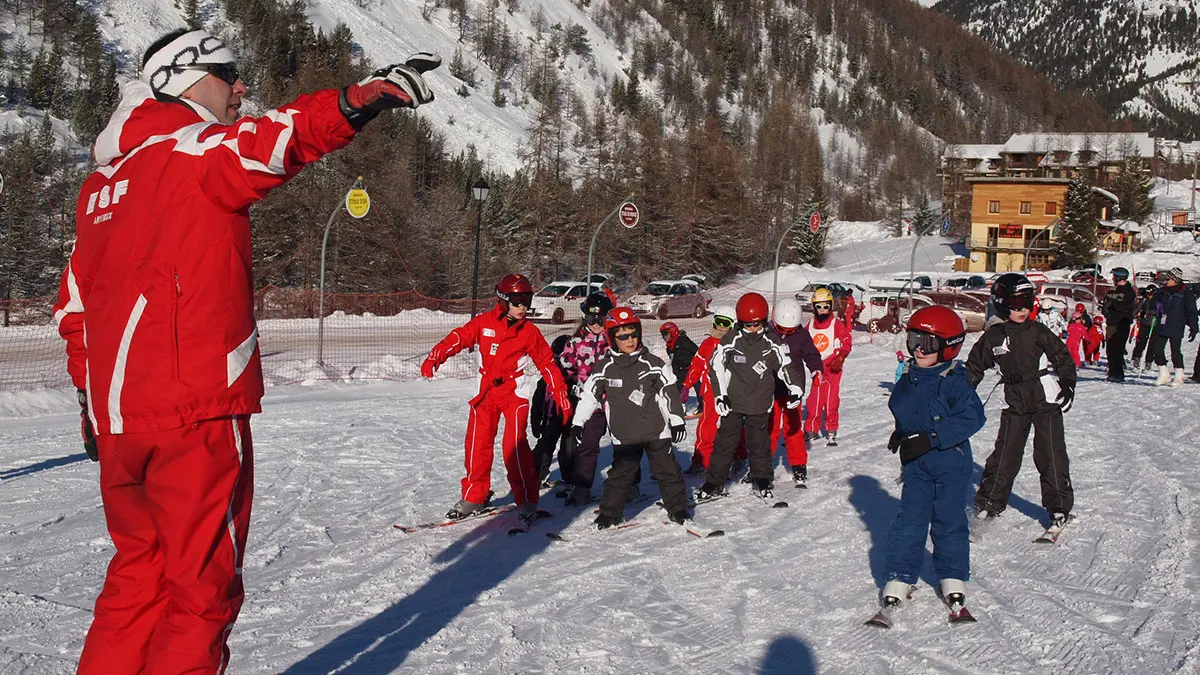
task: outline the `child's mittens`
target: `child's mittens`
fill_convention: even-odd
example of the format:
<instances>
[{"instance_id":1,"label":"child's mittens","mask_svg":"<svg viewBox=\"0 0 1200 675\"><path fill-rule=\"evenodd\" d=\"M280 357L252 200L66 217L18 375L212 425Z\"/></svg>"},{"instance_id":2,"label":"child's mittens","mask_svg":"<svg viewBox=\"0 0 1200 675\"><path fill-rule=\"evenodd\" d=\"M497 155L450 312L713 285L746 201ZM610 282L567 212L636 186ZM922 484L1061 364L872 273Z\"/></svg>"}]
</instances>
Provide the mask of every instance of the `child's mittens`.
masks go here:
<instances>
[{"instance_id":1,"label":"child's mittens","mask_svg":"<svg viewBox=\"0 0 1200 675\"><path fill-rule=\"evenodd\" d=\"M726 416L732 411L728 397L723 395L724 396L717 397L715 401L715 410L720 417Z\"/></svg>"}]
</instances>

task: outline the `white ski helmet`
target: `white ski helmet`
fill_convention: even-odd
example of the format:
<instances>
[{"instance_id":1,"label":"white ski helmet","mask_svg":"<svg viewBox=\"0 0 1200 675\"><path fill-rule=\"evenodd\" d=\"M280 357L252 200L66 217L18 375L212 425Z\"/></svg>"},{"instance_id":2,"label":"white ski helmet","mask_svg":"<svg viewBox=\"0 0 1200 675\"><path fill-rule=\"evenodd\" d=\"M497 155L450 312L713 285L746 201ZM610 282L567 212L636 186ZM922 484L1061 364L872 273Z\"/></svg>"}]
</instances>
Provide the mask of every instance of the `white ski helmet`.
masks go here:
<instances>
[{"instance_id":1,"label":"white ski helmet","mask_svg":"<svg viewBox=\"0 0 1200 675\"><path fill-rule=\"evenodd\" d=\"M778 302L774 309L774 322L777 328L788 330L794 330L800 326L802 321L802 307L799 301L791 297L785 297Z\"/></svg>"},{"instance_id":2,"label":"white ski helmet","mask_svg":"<svg viewBox=\"0 0 1200 675\"><path fill-rule=\"evenodd\" d=\"M711 312L715 319L717 317L723 317L731 321L736 321L736 312L733 306L726 305L719 305L712 308Z\"/></svg>"}]
</instances>

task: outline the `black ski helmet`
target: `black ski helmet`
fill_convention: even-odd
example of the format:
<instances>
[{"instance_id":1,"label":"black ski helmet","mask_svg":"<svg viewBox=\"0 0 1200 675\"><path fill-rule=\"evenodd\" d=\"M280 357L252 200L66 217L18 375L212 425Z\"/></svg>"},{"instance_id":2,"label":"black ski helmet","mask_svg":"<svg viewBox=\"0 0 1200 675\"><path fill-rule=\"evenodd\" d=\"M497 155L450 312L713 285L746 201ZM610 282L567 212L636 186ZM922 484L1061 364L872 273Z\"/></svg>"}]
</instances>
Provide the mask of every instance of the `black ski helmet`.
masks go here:
<instances>
[{"instance_id":1,"label":"black ski helmet","mask_svg":"<svg viewBox=\"0 0 1200 675\"><path fill-rule=\"evenodd\" d=\"M994 282L991 289L991 297L993 308L997 316L1007 320L1011 309L1018 308L1024 308L1033 309L1035 301L1035 287L1026 276L1016 273L1005 273Z\"/></svg>"},{"instance_id":2,"label":"black ski helmet","mask_svg":"<svg viewBox=\"0 0 1200 675\"><path fill-rule=\"evenodd\" d=\"M607 313L614 308L614 303L606 291L594 291L580 305L581 310L585 316L590 315L599 317L602 322Z\"/></svg>"}]
</instances>

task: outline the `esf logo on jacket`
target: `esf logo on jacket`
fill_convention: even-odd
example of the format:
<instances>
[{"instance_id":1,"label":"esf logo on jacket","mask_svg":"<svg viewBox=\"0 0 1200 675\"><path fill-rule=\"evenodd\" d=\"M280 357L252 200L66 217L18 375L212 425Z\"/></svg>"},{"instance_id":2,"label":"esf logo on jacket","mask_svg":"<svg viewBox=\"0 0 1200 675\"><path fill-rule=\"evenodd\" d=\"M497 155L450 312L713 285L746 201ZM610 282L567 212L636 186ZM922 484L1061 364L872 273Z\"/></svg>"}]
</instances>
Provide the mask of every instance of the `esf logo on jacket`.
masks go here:
<instances>
[{"instance_id":1,"label":"esf logo on jacket","mask_svg":"<svg viewBox=\"0 0 1200 675\"><path fill-rule=\"evenodd\" d=\"M90 194L85 215L91 215L97 208L106 209L119 203L121 197L128 192L129 179L123 179L110 186L106 185L99 190ZM98 223L111 218L111 214L104 214L96 218L94 223Z\"/></svg>"}]
</instances>

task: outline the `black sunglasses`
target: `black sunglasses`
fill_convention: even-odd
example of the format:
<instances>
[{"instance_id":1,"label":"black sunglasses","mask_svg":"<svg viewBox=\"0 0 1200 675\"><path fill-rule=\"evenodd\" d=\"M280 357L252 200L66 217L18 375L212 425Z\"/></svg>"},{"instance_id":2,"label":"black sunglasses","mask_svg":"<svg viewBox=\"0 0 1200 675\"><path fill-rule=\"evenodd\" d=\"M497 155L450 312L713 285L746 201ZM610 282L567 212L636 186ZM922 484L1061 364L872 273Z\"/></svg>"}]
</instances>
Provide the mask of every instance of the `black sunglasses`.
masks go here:
<instances>
[{"instance_id":1,"label":"black sunglasses","mask_svg":"<svg viewBox=\"0 0 1200 675\"><path fill-rule=\"evenodd\" d=\"M748 321L742 322L744 327L761 327L765 325L765 322L761 320L755 321Z\"/></svg>"},{"instance_id":2,"label":"black sunglasses","mask_svg":"<svg viewBox=\"0 0 1200 675\"><path fill-rule=\"evenodd\" d=\"M220 64L198 64L180 68L184 70L202 71L212 75L232 86L240 79L240 74L236 66L230 63L224 63Z\"/></svg>"},{"instance_id":3,"label":"black sunglasses","mask_svg":"<svg viewBox=\"0 0 1200 675\"><path fill-rule=\"evenodd\" d=\"M629 332L618 334L613 335L614 340L619 341L623 341L632 339L638 337L640 334L636 331L632 331L634 332Z\"/></svg>"}]
</instances>

